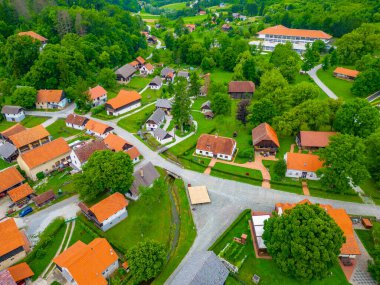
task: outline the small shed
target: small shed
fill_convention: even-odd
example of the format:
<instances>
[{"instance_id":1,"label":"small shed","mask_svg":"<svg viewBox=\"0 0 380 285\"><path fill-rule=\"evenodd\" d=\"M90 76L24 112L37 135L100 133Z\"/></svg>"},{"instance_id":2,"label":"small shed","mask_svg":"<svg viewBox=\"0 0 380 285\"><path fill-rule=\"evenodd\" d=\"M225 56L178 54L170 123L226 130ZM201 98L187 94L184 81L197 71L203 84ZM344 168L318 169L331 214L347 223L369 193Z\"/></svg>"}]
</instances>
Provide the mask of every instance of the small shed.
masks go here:
<instances>
[{"instance_id":1,"label":"small shed","mask_svg":"<svg viewBox=\"0 0 380 285\"><path fill-rule=\"evenodd\" d=\"M32 199L34 203L35 203L37 207L41 207L46 204L56 199L55 192L54 194L53 190L49 190L49 191L43 193L33 198Z\"/></svg>"},{"instance_id":2,"label":"small shed","mask_svg":"<svg viewBox=\"0 0 380 285\"><path fill-rule=\"evenodd\" d=\"M195 186L193 187L188 187L188 191L190 199L192 205L202 204L211 203L211 200L209 196L208 191L206 186Z\"/></svg>"},{"instance_id":3,"label":"small shed","mask_svg":"<svg viewBox=\"0 0 380 285\"><path fill-rule=\"evenodd\" d=\"M367 218L362 218L362 223L365 228L369 229L373 228L371 227L373 226L371 221Z\"/></svg>"}]
</instances>

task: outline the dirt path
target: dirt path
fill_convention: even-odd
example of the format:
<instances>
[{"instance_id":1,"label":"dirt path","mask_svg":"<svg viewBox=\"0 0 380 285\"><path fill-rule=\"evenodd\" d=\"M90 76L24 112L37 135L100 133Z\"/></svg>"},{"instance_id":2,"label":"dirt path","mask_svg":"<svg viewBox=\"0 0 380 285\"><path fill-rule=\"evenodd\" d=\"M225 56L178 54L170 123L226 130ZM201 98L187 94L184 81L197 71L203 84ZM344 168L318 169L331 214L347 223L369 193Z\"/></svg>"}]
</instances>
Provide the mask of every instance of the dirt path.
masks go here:
<instances>
[{"instance_id":1,"label":"dirt path","mask_svg":"<svg viewBox=\"0 0 380 285\"><path fill-rule=\"evenodd\" d=\"M306 181L302 181L302 186L303 194L306 196L310 196L310 194L307 183Z\"/></svg>"}]
</instances>

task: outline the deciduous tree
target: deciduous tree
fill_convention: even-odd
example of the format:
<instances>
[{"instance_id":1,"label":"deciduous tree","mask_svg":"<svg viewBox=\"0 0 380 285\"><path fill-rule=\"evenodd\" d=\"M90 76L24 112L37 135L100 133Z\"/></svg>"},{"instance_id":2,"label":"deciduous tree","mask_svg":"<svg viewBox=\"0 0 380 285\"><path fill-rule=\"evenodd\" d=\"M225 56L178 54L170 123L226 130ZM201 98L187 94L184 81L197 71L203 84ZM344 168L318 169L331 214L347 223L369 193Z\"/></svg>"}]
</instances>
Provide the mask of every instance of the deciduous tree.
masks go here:
<instances>
[{"instance_id":1,"label":"deciduous tree","mask_svg":"<svg viewBox=\"0 0 380 285\"><path fill-rule=\"evenodd\" d=\"M211 101L211 105L212 109L216 116L217 115L230 115L231 113L231 99L229 95L224 93L217 93L213 95Z\"/></svg>"},{"instance_id":2,"label":"deciduous tree","mask_svg":"<svg viewBox=\"0 0 380 285\"><path fill-rule=\"evenodd\" d=\"M354 95L362 97L366 97L379 90L380 90L380 71L375 69L370 68L360 73L354 81L354 82L352 86L351 91Z\"/></svg>"},{"instance_id":3,"label":"deciduous tree","mask_svg":"<svg viewBox=\"0 0 380 285\"><path fill-rule=\"evenodd\" d=\"M190 97L196 97L199 95L200 91L201 85L198 74L196 72L192 72L190 75L190 79L189 94Z\"/></svg>"},{"instance_id":4,"label":"deciduous tree","mask_svg":"<svg viewBox=\"0 0 380 285\"><path fill-rule=\"evenodd\" d=\"M372 177L377 183L380 187L380 128L379 128L365 140L366 149L367 157L367 167Z\"/></svg>"},{"instance_id":5,"label":"deciduous tree","mask_svg":"<svg viewBox=\"0 0 380 285\"><path fill-rule=\"evenodd\" d=\"M97 80L99 84L105 88L113 88L115 87L117 83L116 80L116 76L113 70L109 68L104 68L102 69L101 69L97 77Z\"/></svg>"},{"instance_id":6,"label":"deciduous tree","mask_svg":"<svg viewBox=\"0 0 380 285\"><path fill-rule=\"evenodd\" d=\"M264 98L258 101L254 102L251 106L250 111L250 120L253 125L256 126L262 123L266 122L270 124L272 123L272 118L276 116L277 112L276 113L276 108L274 104L270 99Z\"/></svg>"},{"instance_id":7,"label":"deciduous tree","mask_svg":"<svg viewBox=\"0 0 380 285\"><path fill-rule=\"evenodd\" d=\"M29 108L33 108L35 105L37 92L35 88L29 87L17 87L13 94L11 98L12 104L18 105L28 109Z\"/></svg>"},{"instance_id":8,"label":"deciduous tree","mask_svg":"<svg viewBox=\"0 0 380 285\"><path fill-rule=\"evenodd\" d=\"M184 126L186 124L189 122L191 101L188 94L187 86L187 82L184 78L180 78L176 85L174 87L174 100L172 108L172 111L173 119L176 123L181 128L181 132L183 132Z\"/></svg>"},{"instance_id":9,"label":"deciduous tree","mask_svg":"<svg viewBox=\"0 0 380 285\"><path fill-rule=\"evenodd\" d=\"M236 119L240 121L245 125L247 121L247 117L249 113L248 111L249 103L250 105L250 100L248 99L242 99L238 104L236 112Z\"/></svg>"}]
</instances>

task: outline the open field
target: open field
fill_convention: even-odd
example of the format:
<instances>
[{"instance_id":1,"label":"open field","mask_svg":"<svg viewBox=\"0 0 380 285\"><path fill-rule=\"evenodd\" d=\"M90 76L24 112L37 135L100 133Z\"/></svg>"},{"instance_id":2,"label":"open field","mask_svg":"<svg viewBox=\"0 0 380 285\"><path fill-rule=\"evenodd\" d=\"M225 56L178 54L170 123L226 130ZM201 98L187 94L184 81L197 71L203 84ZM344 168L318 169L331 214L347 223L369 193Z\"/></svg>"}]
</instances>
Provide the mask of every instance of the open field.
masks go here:
<instances>
[{"instance_id":1,"label":"open field","mask_svg":"<svg viewBox=\"0 0 380 285\"><path fill-rule=\"evenodd\" d=\"M168 9L177 10L181 10L185 8L186 8L186 2L180 2L178 3L174 3L165 5L160 7L162 9Z\"/></svg>"},{"instance_id":2,"label":"open field","mask_svg":"<svg viewBox=\"0 0 380 285\"><path fill-rule=\"evenodd\" d=\"M224 71L220 70L216 70L211 72L211 81L213 82L228 83L232 80L233 74L232 72Z\"/></svg>"},{"instance_id":3,"label":"open field","mask_svg":"<svg viewBox=\"0 0 380 285\"><path fill-rule=\"evenodd\" d=\"M207 19L207 15L195 15L197 16L193 16L183 17L183 19L185 24L194 24L199 23L206 19Z\"/></svg>"},{"instance_id":4,"label":"open field","mask_svg":"<svg viewBox=\"0 0 380 285\"><path fill-rule=\"evenodd\" d=\"M134 89L138 91L139 91L145 87L151 80L151 78L147 77L134 76L131 80L126 86L129 88Z\"/></svg>"},{"instance_id":5,"label":"open field","mask_svg":"<svg viewBox=\"0 0 380 285\"><path fill-rule=\"evenodd\" d=\"M64 137L64 138L72 136L77 134L81 132L80 130L75 129L67 127L66 128L65 120L63 119L59 119L45 129L47 129L47 130L54 139L56 139L60 137Z\"/></svg>"}]
</instances>

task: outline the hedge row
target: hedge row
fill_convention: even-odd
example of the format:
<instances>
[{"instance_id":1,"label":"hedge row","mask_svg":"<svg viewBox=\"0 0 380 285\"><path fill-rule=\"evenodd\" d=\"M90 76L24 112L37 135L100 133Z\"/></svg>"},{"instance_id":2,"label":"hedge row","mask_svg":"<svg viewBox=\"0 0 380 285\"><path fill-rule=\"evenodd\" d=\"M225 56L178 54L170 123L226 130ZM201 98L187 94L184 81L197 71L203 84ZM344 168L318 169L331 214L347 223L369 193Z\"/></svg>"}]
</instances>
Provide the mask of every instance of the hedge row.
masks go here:
<instances>
[{"instance_id":1,"label":"hedge row","mask_svg":"<svg viewBox=\"0 0 380 285\"><path fill-rule=\"evenodd\" d=\"M219 169L212 168L212 172L216 172L223 173L225 174L234 176L242 178L247 179L253 180L261 182L264 180L256 178L255 178L251 176L248 176L236 173L233 173Z\"/></svg>"}]
</instances>

